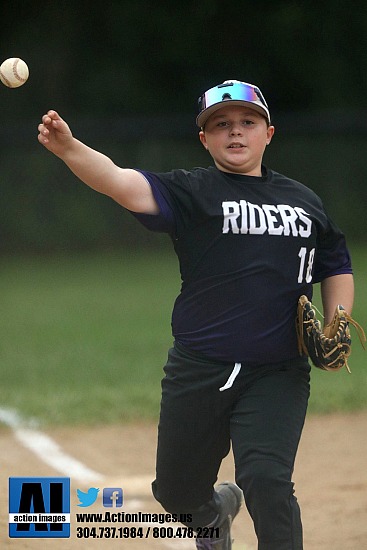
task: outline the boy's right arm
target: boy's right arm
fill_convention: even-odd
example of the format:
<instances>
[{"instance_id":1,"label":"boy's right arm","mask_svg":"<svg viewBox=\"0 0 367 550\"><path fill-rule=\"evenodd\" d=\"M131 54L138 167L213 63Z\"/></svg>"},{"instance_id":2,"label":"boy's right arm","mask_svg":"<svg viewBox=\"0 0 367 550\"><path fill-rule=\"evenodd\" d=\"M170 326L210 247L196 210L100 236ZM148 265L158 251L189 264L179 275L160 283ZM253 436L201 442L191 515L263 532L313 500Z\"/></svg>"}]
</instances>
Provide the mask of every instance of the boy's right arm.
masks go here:
<instances>
[{"instance_id":1,"label":"boy's right arm","mask_svg":"<svg viewBox=\"0 0 367 550\"><path fill-rule=\"evenodd\" d=\"M50 111L42 117L42 121L38 128L39 132L38 140L43 146L61 159L79 179L96 191L109 196L122 206L134 212L150 214L159 214L159 208L155 200L150 186L142 174L132 169L123 169L114 164L111 159L86 145L74 138L68 125L55 111Z\"/></svg>"}]
</instances>

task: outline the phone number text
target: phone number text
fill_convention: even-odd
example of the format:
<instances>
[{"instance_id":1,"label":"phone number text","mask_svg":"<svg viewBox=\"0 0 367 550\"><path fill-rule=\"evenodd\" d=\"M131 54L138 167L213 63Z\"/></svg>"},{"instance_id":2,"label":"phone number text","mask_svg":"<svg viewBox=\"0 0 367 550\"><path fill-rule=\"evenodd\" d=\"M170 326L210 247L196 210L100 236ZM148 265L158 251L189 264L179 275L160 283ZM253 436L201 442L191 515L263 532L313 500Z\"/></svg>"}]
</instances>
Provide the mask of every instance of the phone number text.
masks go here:
<instances>
[{"instance_id":1,"label":"phone number text","mask_svg":"<svg viewBox=\"0 0 367 550\"><path fill-rule=\"evenodd\" d=\"M219 538L219 529L210 527L198 528L196 532L192 528L179 526L175 527L165 527L161 526L153 527L149 526L145 527L108 527L77 527L76 532L77 538L114 539L118 539L127 538L131 539L140 538L140 539L152 537L157 539L174 538Z\"/></svg>"}]
</instances>

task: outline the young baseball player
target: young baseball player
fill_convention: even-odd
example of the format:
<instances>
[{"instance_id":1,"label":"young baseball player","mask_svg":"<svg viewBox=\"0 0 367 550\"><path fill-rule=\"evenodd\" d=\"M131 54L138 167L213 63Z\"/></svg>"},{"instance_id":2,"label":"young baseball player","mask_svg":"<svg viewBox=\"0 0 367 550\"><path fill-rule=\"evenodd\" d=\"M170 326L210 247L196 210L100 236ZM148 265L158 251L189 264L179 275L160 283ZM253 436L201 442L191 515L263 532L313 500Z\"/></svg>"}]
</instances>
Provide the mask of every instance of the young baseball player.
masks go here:
<instances>
[{"instance_id":1,"label":"young baseball player","mask_svg":"<svg viewBox=\"0 0 367 550\"><path fill-rule=\"evenodd\" d=\"M353 298L353 279L350 259L343 234L329 218L319 197L304 185L265 167L261 159L274 134L267 103L257 86L233 80L211 88L200 97L197 121L200 141L212 157L214 165L208 168L155 173L117 167L110 159L75 139L66 123L54 110L45 114L39 127L39 142L63 160L76 176L92 188L111 197L131 212L149 229L168 232L179 260L182 284L172 315L173 346L169 353L163 380L154 496L168 512L190 514L197 537L195 541L197 549L231 550L231 522L240 509L243 494L257 534L259 550L299 550L303 548L300 509L293 491L292 474L297 450L305 418L309 393L309 362L298 353L295 325L297 303L301 294L311 299L313 283L321 282L325 322L329 322L338 303L351 313ZM223 483L214 489L221 463L232 445L236 483Z\"/></svg>"}]
</instances>

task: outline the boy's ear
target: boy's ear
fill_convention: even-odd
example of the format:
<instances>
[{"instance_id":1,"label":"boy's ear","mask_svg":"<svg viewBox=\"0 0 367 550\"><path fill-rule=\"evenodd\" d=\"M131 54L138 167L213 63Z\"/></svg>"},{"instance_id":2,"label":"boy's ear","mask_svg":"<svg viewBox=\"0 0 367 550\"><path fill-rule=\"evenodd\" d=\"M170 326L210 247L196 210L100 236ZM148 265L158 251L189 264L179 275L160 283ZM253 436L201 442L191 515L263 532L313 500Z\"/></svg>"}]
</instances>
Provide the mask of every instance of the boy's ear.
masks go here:
<instances>
[{"instance_id":1,"label":"boy's ear","mask_svg":"<svg viewBox=\"0 0 367 550\"><path fill-rule=\"evenodd\" d=\"M275 130L274 126L269 126L267 130L267 138L266 145L269 145L271 141L274 134Z\"/></svg>"},{"instance_id":2,"label":"boy's ear","mask_svg":"<svg viewBox=\"0 0 367 550\"><path fill-rule=\"evenodd\" d=\"M202 129L199 133L199 138L201 142L205 149L208 149L208 146L206 140L205 132Z\"/></svg>"}]
</instances>

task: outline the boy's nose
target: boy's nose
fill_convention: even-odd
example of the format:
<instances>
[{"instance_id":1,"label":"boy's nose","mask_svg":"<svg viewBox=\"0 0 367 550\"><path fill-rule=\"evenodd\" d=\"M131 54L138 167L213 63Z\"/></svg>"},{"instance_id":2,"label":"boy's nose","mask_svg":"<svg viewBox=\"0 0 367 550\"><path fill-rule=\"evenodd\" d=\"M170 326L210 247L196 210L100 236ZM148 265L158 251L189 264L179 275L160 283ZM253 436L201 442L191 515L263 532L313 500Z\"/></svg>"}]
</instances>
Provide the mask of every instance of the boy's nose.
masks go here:
<instances>
[{"instance_id":1,"label":"boy's nose","mask_svg":"<svg viewBox=\"0 0 367 550\"><path fill-rule=\"evenodd\" d=\"M233 124L231 128L231 135L238 135L242 133L242 129L240 124Z\"/></svg>"}]
</instances>

